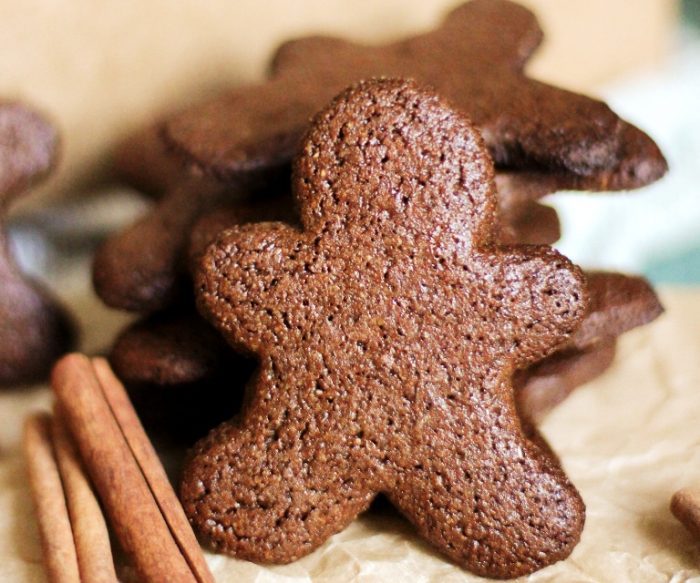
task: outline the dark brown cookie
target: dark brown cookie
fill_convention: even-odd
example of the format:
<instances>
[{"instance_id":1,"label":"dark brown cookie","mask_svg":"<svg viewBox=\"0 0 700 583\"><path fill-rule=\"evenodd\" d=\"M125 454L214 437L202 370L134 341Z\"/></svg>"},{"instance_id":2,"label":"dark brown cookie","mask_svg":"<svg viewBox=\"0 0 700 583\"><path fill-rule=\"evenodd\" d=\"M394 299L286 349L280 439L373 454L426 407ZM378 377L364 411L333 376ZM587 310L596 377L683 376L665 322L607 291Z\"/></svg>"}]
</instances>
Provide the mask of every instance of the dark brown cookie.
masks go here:
<instances>
[{"instance_id":1,"label":"dark brown cookie","mask_svg":"<svg viewBox=\"0 0 700 583\"><path fill-rule=\"evenodd\" d=\"M166 160L164 152L157 146L155 128L149 128L131 139L129 151L122 154L124 171L130 173L133 184L159 194L171 190L154 210L136 224L108 240L96 255L94 277L97 292L110 306L138 311L162 309L180 295L177 284L181 282L182 247L187 237L188 226L196 223L200 215L214 213L222 205L236 208L239 195L210 179L188 176L185 167L173 157ZM559 172L549 173L533 170L500 170L495 175L504 227L503 241L537 244L552 244L560 237L559 221L552 209L532 205L535 200L562 189L595 190L607 189L616 190L640 186L655 179L653 152L659 151L651 140L639 138L639 131L627 125L625 135L631 139L625 146L626 155L615 168L592 176L581 176ZM272 208L275 203L266 192L260 204ZM256 208L258 196L253 196L253 201L241 203ZM151 251L146 254L142 253L145 244ZM141 172L152 167L153 172ZM285 190L280 183L280 194Z\"/></svg>"},{"instance_id":2,"label":"dark brown cookie","mask_svg":"<svg viewBox=\"0 0 700 583\"><path fill-rule=\"evenodd\" d=\"M667 164L657 145L643 132L630 124L623 123L621 134L621 147L619 159L610 168L600 171L593 175L578 175L573 173L551 172L543 170L503 170L497 174L497 182L500 190L513 193L513 199L524 198L530 200L563 190L602 191L613 191L628 190L648 185L663 176L668 169Z\"/></svg>"},{"instance_id":3,"label":"dark brown cookie","mask_svg":"<svg viewBox=\"0 0 700 583\"><path fill-rule=\"evenodd\" d=\"M555 210L548 206L533 202L529 202L499 213L501 229L499 237L500 242L506 244L521 244L550 245L556 242L561 236L560 224L558 216Z\"/></svg>"},{"instance_id":4,"label":"dark brown cookie","mask_svg":"<svg viewBox=\"0 0 700 583\"><path fill-rule=\"evenodd\" d=\"M539 423L548 412L568 397L573 390L601 375L612 363L615 353L615 340L607 340L584 349L571 348L556 352L538 363L521 371L517 371L513 378L513 384L516 390L516 400L518 411L523 418L531 420L535 424Z\"/></svg>"},{"instance_id":5,"label":"dark brown cookie","mask_svg":"<svg viewBox=\"0 0 700 583\"><path fill-rule=\"evenodd\" d=\"M243 202L239 194L235 193L208 179L193 179L178 186L162 199L140 220L105 241L96 253L93 262L93 283L97 294L107 305L125 310L150 312L163 309L189 295L190 284L187 274L187 247L192 228L201 215L227 204ZM278 180L272 180L264 193L251 191L250 197L264 205L270 191L279 189L282 194L288 187L278 186Z\"/></svg>"},{"instance_id":6,"label":"dark brown cookie","mask_svg":"<svg viewBox=\"0 0 700 583\"><path fill-rule=\"evenodd\" d=\"M583 274L549 247L495 247L496 202L491 161L476 129L437 96L406 81L383 80L364 83L341 94L313 122L295 166L293 190L300 207L301 229L278 223L250 224L227 231L205 254L197 282L200 308L233 346L257 355L260 363L242 420L222 425L197 445L184 471L180 497L194 526L218 549L261 562L287 562L311 552L365 509L377 492L383 492L429 542L464 567L485 576L510 577L528 573L568 556L578 540L584 519L583 503L555 460L524 435L515 408L510 377L514 368L542 358L564 341L584 316L586 291Z\"/></svg>"},{"instance_id":7,"label":"dark brown cookie","mask_svg":"<svg viewBox=\"0 0 700 583\"><path fill-rule=\"evenodd\" d=\"M218 333L189 306L177 306L170 310L145 317L130 325L119 334L110 352L109 361L118 377L127 384L140 383L166 386L202 382L218 376L230 361L236 358Z\"/></svg>"},{"instance_id":8,"label":"dark brown cookie","mask_svg":"<svg viewBox=\"0 0 700 583\"><path fill-rule=\"evenodd\" d=\"M97 251L93 260L93 283L96 293L108 306L135 311L155 311L182 300L188 287L184 258L181 252L186 243L193 224L202 211L209 208L225 195L218 185L201 183L198 187L197 195L193 197L190 185L185 183L174 190L141 219L115 236L107 239Z\"/></svg>"},{"instance_id":9,"label":"dark brown cookie","mask_svg":"<svg viewBox=\"0 0 700 583\"><path fill-rule=\"evenodd\" d=\"M624 156L626 125L604 103L535 81L524 75L524 65L542 40L542 33L533 14L523 7L505 0L473 0L453 10L435 31L380 47L363 46L331 37L311 37L286 43L279 49L273 61L271 78L267 83L235 89L223 97L170 118L163 126L163 136L169 144L195 166L233 183L252 170L256 172L265 165L277 167L289 160L311 115L344 87L361 79L385 75L412 77L433 87L469 115L479 127L497 165L561 169L579 176L594 176L616 168ZM658 150L652 147L657 176L664 173L665 164ZM653 144L648 137L635 131L635 137Z\"/></svg>"},{"instance_id":10,"label":"dark brown cookie","mask_svg":"<svg viewBox=\"0 0 700 583\"><path fill-rule=\"evenodd\" d=\"M159 128L162 123L156 123L142 128L127 137L116 149L113 156L112 165L118 178L145 194L157 199L186 182L191 178L181 162L169 152L160 135Z\"/></svg>"},{"instance_id":11,"label":"dark brown cookie","mask_svg":"<svg viewBox=\"0 0 700 583\"><path fill-rule=\"evenodd\" d=\"M587 272L587 283L591 300L586 318L569 341L569 348L584 349L619 336L625 332L653 321L663 313L663 308L657 295L647 280L642 277L610 272Z\"/></svg>"},{"instance_id":12,"label":"dark brown cookie","mask_svg":"<svg viewBox=\"0 0 700 583\"><path fill-rule=\"evenodd\" d=\"M26 192L30 187L49 173L54 163L58 140L55 129L43 118L35 112L18 103L0 101L0 386L28 383L46 378L53 362L63 353L72 348L75 338L73 322L59 303L42 287L22 274L13 259L2 223L13 198Z\"/></svg>"}]
</instances>

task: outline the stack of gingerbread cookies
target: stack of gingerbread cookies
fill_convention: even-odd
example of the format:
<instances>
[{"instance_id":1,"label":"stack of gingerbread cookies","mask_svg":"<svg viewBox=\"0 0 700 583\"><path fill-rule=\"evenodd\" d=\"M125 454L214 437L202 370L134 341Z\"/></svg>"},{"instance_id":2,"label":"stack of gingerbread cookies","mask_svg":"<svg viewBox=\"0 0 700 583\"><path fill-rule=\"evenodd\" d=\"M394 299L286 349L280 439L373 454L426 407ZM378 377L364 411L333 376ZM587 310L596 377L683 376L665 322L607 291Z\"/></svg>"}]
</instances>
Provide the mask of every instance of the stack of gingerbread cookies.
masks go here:
<instances>
[{"instance_id":1,"label":"stack of gingerbread cookies","mask_svg":"<svg viewBox=\"0 0 700 583\"><path fill-rule=\"evenodd\" d=\"M117 338L109 359L144 411L173 407L170 429L192 440L222 422L194 447L182 477L181 498L194 528L216 549L260 562L289 562L312 551L364 510L378 493L384 493L432 545L469 570L487 576L510 577L530 572L568 556L579 537L584 519L583 503L533 424L577 386L602 373L613 360L616 337L657 317L663 311L652 288L641 278L602 272L585 273L549 247L560 236L557 214L538 200L559 190L631 190L663 176L667 163L652 140L598 101L529 79L522 70L543 36L532 13L506 0L473 0L452 11L435 31L380 47L361 46L338 38L311 37L284 44L276 53L266 82L237 88L211 101L168 116L128 140L116 162L121 176L158 200L148 216L105 242L94 262L94 287L107 305L144 314Z\"/></svg>"}]
</instances>

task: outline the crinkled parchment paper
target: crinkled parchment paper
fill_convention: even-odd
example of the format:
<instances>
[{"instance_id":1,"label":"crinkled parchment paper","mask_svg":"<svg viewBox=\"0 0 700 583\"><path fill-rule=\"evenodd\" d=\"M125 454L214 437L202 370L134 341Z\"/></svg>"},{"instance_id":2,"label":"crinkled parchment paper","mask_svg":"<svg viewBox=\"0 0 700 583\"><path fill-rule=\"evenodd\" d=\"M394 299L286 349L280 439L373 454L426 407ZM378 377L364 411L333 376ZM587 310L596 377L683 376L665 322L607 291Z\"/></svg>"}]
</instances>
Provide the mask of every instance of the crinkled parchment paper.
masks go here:
<instances>
[{"instance_id":1,"label":"crinkled parchment paper","mask_svg":"<svg viewBox=\"0 0 700 583\"><path fill-rule=\"evenodd\" d=\"M542 427L587 504L587 520L582 540L569 559L537 573L522 581L583 583L588 582L641 583L700 581L700 548L668 511L670 497L676 489L689 484L700 485L700 290L667 290L662 296L668 311L657 323L624 336L613 368L599 380L579 390L549 416ZM441 558L413 535L409 524L386 509L363 516L309 557L288 566L264 567L211 554L206 556L218 582L398 581L424 582L481 581ZM42 581L39 546L22 463L16 450L17 428L26 409L47 404L46 389L28 393L0 394L0 435L4 445L0 462L0 581Z\"/></svg>"}]
</instances>

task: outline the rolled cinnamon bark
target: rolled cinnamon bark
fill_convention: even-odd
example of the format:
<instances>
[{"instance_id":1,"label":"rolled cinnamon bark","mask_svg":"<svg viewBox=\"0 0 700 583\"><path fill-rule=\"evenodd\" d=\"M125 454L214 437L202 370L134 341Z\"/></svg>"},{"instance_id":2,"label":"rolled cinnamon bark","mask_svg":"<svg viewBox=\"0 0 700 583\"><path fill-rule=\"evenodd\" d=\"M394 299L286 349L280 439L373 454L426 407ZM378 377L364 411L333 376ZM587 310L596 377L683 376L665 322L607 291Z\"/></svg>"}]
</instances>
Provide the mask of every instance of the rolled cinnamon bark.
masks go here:
<instances>
[{"instance_id":1,"label":"rolled cinnamon bark","mask_svg":"<svg viewBox=\"0 0 700 583\"><path fill-rule=\"evenodd\" d=\"M23 438L23 450L26 461L30 488L35 507L43 553L43 560L48 580L52 583L80 583L80 577L76 549L61 479L51 440L51 422L48 414L42 413L29 417L25 422Z\"/></svg>"},{"instance_id":2,"label":"rolled cinnamon bark","mask_svg":"<svg viewBox=\"0 0 700 583\"><path fill-rule=\"evenodd\" d=\"M102 387L104 395L145 478L176 543L199 583L215 583L203 556L200 547L182 507L170 483L163 467L150 441L147 436L122 384L116 377L106 360L102 358L95 358L92 362L98 379Z\"/></svg>"},{"instance_id":3,"label":"rolled cinnamon bark","mask_svg":"<svg viewBox=\"0 0 700 583\"><path fill-rule=\"evenodd\" d=\"M196 578L175 541L144 476L107 402L90 360L83 355L72 354L63 358L55 367L52 377L52 386L57 397L61 413L71 434L74 438L81 457L104 506L106 512L121 544L132 560L137 571L144 580L154 583L197 583Z\"/></svg>"},{"instance_id":4,"label":"rolled cinnamon bark","mask_svg":"<svg viewBox=\"0 0 700 583\"><path fill-rule=\"evenodd\" d=\"M93 583L113 583L117 581L108 530L103 513L77 453L75 445L66 428L60 412L56 411L51 422L51 433L68 509L76 549L81 581Z\"/></svg>"}]
</instances>

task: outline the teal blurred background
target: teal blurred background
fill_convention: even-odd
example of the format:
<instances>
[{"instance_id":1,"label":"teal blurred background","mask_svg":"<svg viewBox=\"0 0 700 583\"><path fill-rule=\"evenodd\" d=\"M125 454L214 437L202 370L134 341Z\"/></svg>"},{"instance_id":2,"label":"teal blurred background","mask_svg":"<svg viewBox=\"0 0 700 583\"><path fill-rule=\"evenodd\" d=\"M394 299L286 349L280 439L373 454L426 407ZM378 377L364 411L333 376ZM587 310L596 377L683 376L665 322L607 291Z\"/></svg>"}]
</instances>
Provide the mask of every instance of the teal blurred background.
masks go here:
<instances>
[{"instance_id":1,"label":"teal blurred background","mask_svg":"<svg viewBox=\"0 0 700 583\"><path fill-rule=\"evenodd\" d=\"M560 211L564 236L557 246L574 260L588 267L601 267L645 274L656 283L687 284L700 284L700 0L686 0L683 4L683 17L674 52L662 65L641 75L621 80L603 90L602 95L616 111L649 133L661 147L669 162L670 170L667 176L657 183L645 189L624 194L601 194L561 193L551 197L549 202Z\"/></svg>"}]
</instances>

